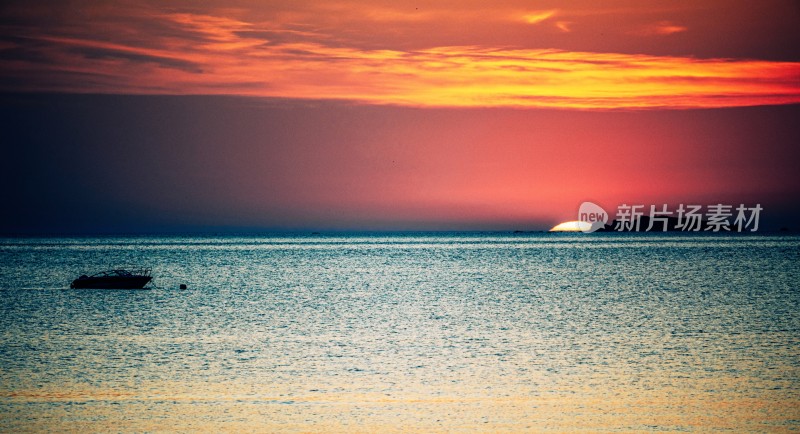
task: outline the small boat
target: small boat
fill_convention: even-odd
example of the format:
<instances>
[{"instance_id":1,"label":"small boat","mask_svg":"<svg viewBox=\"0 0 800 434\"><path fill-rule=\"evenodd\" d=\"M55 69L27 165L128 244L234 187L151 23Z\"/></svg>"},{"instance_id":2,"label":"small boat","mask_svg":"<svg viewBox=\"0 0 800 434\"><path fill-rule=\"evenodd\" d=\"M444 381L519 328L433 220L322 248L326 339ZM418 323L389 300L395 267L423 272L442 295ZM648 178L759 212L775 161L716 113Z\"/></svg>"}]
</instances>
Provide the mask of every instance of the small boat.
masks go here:
<instances>
[{"instance_id":1,"label":"small boat","mask_svg":"<svg viewBox=\"0 0 800 434\"><path fill-rule=\"evenodd\" d=\"M147 268L141 269L117 269L105 271L88 276L83 274L71 283L70 288L101 289L142 289L146 284L152 280L151 269Z\"/></svg>"}]
</instances>

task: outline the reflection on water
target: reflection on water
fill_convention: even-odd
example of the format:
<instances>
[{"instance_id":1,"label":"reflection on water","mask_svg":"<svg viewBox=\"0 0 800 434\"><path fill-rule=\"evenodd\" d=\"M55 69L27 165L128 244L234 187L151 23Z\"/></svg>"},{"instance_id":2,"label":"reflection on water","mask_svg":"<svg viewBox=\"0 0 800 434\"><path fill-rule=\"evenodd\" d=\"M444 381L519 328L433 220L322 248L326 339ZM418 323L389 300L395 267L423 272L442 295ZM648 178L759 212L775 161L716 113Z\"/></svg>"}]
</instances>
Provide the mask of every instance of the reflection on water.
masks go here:
<instances>
[{"instance_id":1,"label":"reflection on water","mask_svg":"<svg viewBox=\"0 0 800 434\"><path fill-rule=\"evenodd\" d=\"M149 431L157 430L298 431L616 431L721 429L786 432L800 430L800 237L525 234L521 235L449 235L268 237L0 239L0 430ZM65 290L76 274L123 264L152 265L158 286L150 291ZM190 290L175 289L184 282Z\"/></svg>"}]
</instances>

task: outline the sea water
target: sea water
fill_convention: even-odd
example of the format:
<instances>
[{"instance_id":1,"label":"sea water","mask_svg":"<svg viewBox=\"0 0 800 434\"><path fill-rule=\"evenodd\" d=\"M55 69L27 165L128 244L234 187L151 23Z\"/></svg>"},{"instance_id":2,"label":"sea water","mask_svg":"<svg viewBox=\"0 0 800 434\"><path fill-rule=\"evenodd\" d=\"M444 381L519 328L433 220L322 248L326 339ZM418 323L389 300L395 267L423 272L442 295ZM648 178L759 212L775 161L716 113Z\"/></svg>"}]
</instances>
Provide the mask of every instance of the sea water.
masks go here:
<instances>
[{"instance_id":1,"label":"sea water","mask_svg":"<svg viewBox=\"0 0 800 434\"><path fill-rule=\"evenodd\" d=\"M0 240L0 431L137 431L384 432L658 431L729 430L740 432L800 431L800 238L793 236L692 236L685 234L392 234L81 238L18 238ZM152 266L155 279L150 290L69 290L69 284L77 275L127 265Z\"/></svg>"}]
</instances>

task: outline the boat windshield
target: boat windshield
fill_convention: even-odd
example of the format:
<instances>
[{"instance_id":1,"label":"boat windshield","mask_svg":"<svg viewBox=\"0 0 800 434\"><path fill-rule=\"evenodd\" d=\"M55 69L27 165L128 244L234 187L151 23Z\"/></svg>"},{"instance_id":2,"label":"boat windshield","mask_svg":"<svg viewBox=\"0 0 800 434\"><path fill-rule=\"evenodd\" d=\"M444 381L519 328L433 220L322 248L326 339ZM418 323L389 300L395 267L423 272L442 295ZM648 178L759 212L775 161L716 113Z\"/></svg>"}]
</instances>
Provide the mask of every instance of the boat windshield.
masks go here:
<instances>
[{"instance_id":1,"label":"boat windshield","mask_svg":"<svg viewBox=\"0 0 800 434\"><path fill-rule=\"evenodd\" d=\"M95 274L90 277L120 277L143 276L150 276L151 270L150 268L134 268L132 269L116 269L104 271Z\"/></svg>"}]
</instances>

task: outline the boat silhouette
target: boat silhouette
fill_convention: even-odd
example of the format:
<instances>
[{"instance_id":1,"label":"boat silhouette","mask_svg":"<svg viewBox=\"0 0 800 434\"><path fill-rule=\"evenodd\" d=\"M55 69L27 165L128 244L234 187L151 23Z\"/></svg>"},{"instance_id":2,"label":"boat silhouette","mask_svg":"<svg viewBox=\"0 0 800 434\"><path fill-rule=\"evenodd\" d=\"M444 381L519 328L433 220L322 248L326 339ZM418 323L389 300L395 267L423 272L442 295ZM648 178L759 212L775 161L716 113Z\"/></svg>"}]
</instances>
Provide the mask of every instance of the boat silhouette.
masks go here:
<instances>
[{"instance_id":1,"label":"boat silhouette","mask_svg":"<svg viewBox=\"0 0 800 434\"><path fill-rule=\"evenodd\" d=\"M138 269L116 269L104 271L91 275L82 275L76 279L70 284L70 288L77 289L142 289L146 284L152 280L151 269L147 268L142 268Z\"/></svg>"}]
</instances>

